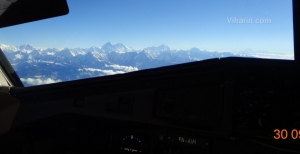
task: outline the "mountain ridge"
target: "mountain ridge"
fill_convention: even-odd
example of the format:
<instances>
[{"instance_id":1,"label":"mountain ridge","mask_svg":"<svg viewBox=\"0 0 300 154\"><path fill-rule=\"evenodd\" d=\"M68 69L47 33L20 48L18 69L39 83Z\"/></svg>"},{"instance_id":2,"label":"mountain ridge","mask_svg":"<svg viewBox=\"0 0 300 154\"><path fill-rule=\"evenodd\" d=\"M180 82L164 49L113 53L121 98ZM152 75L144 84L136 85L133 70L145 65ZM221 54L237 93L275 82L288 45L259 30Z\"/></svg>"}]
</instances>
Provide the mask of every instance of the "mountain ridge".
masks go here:
<instances>
[{"instance_id":1,"label":"mountain ridge","mask_svg":"<svg viewBox=\"0 0 300 154\"><path fill-rule=\"evenodd\" d=\"M167 46L163 44L156 47L148 47L141 50L137 50L127 47L120 43L114 45L109 42L100 47L93 46L89 48L65 48L61 49L53 48L36 48L28 44L26 44L19 46L0 44L0 47L25 85L28 86L81 79L129 72L134 71L165 66L202 60L214 58L231 57L254 57L256 56L243 54L243 55L226 52L215 52L203 51L197 48L192 48L189 50L172 50Z\"/></svg>"}]
</instances>

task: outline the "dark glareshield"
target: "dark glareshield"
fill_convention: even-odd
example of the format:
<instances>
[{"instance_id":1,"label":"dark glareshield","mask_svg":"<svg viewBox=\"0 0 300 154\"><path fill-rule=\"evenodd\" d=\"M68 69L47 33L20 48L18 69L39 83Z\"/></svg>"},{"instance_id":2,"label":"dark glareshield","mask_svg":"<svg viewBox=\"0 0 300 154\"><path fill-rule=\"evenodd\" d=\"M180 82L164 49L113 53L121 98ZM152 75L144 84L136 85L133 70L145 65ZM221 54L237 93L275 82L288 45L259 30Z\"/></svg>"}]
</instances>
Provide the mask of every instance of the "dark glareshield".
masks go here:
<instances>
[{"instance_id":1,"label":"dark glareshield","mask_svg":"<svg viewBox=\"0 0 300 154\"><path fill-rule=\"evenodd\" d=\"M1 4L0 9L2 12L0 16L0 28L11 26L24 23L50 18L65 15L69 13L69 9L66 0L13 0L15 1L11 3L7 6L6 7L2 5Z\"/></svg>"}]
</instances>

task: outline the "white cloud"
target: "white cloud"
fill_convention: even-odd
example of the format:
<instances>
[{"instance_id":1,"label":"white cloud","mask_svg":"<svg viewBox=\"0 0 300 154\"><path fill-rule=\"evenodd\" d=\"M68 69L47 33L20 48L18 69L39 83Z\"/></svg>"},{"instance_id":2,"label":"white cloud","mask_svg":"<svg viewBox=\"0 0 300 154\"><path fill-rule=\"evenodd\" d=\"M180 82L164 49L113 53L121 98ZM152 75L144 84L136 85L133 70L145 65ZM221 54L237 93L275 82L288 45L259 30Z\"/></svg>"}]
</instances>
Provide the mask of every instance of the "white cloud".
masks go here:
<instances>
[{"instance_id":1,"label":"white cloud","mask_svg":"<svg viewBox=\"0 0 300 154\"><path fill-rule=\"evenodd\" d=\"M52 83L61 82L61 80L56 80L49 78L44 79L36 78L22 78L20 79L23 83L27 83L29 85L37 85L48 84Z\"/></svg>"},{"instance_id":2,"label":"white cloud","mask_svg":"<svg viewBox=\"0 0 300 154\"><path fill-rule=\"evenodd\" d=\"M98 72L102 72L102 70L101 69L89 68L85 68L83 69L87 71Z\"/></svg>"},{"instance_id":3,"label":"white cloud","mask_svg":"<svg viewBox=\"0 0 300 154\"><path fill-rule=\"evenodd\" d=\"M127 66L113 65L106 65L106 67L111 67L115 69L122 70L126 72L138 71L138 68L137 67Z\"/></svg>"},{"instance_id":4,"label":"white cloud","mask_svg":"<svg viewBox=\"0 0 300 154\"><path fill-rule=\"evenodd\" d=\"M55 62L49 61L38 61L44 63L53 64Z\"/></svg>"},{"instance_id":5,"label":"white cloud","mask_svg":"<svg viewBox=\"0 0 300 154\"><path fill-rule=\"evenodd\" d=\"M78 71L82 71L83 70L93 72L101 72L106 74L107 75L111 75L118 74L127 73L123 71L106 70L91 68L84 68L82 69L78 69Z\"/></svg>"},{"instance_id":6,"label":"white cloud","mask_svg":"<svg viewBox=\"0 0 300 154\"><path fill-rule=\"evenodd\" d=\"M107 70L103 70L102 72L108 75L121 74L126 72L120 71Z\"/></svg>"}]
</instances>

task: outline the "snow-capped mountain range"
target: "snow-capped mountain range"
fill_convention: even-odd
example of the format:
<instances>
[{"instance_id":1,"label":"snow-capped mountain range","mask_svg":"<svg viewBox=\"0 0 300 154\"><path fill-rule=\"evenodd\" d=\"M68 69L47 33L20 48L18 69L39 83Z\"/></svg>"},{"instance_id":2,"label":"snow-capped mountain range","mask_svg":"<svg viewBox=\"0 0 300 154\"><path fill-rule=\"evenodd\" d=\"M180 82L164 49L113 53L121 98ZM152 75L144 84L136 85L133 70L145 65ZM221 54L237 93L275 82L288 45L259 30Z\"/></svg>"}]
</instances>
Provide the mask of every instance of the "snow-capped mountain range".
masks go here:
<instances>
[{"instance_id":1,"label":"snow-capped mountain range","mask_svg":"<svg viewBox=\"0 0 300 154\"><path fill-rule=\"evenodd\" d=\"M120 43L114 45L108 42L101 47L79 48L66 48L62 49L50 48L44 49L40 48L36 48L28 44L26 44L19 46L7 45L1 44L0 47L18 74L25 86L44 84L56 82L73 80L114 74L123 73L145 69L189 62L214 58L229 57L256 57L252 55L238 54L227 52L216 52L202 51L196 48L193 48L189 50L171 50L168 46L164 45L153 47L148 47L142 50L137 50L127 47Z\"/></svg>"}]
</instances>

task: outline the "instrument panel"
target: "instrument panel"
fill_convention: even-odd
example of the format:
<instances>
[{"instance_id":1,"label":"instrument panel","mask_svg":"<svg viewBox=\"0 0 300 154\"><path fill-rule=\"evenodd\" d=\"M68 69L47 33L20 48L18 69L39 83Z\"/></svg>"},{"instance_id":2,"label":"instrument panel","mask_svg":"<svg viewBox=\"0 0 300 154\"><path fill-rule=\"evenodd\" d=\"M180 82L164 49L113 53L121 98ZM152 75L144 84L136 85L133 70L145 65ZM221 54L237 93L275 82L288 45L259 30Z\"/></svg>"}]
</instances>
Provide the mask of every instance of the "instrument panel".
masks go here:
<instances>
[{"instance_id":1,"label":"instrument panel","mask_svg":"<svg viewBox=\"0 0 300 154\"><path fill-rule=\"evenodd\" d=\"M300 124L299 100L300 100L299 90L298 72L289 65L271 66L259 64L259 68L255 63L249 66L227 63L223 65L215 60L215 65L198 66L197 63L181 65L183 67L167 67L153 73L152 77L142 71L132 73L137 75L126 74L111 78L116 81L91 81L90 86L84 86L86 81L80 85L69 83L61 83L62 87L50 86L44 90L34 87L24 92L18 89L13 89L11 93L22 101L12 127L12 136L9 143L6 139L0 142L3 146L3 149L11 147L24 153L45 153L49 151L53 153L130 153L191 154L202 153L207 154L230 153L254 153L258 150L262 153L294 153L300 150L299 134Z\"/></svg>"}]
</instances>

